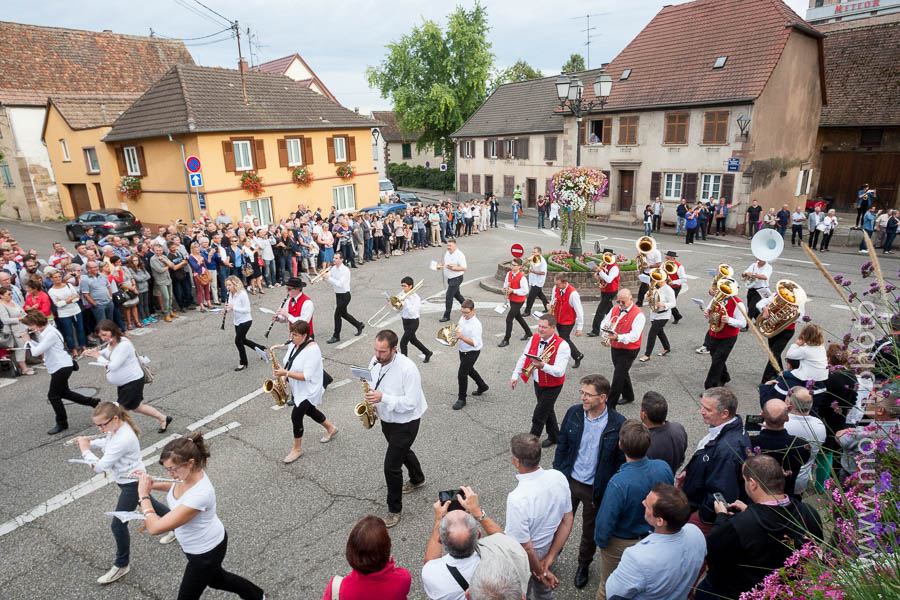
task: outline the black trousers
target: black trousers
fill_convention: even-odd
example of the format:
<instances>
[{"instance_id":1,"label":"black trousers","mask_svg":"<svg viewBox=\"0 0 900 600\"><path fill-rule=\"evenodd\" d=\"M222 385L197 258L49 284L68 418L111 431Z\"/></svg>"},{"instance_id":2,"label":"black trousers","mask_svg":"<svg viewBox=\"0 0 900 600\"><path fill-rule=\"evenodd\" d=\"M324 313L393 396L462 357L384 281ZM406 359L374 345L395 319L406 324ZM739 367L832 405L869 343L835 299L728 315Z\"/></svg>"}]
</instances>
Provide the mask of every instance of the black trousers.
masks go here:
<instances>
[{"instance_id":1,"label":"black trousers","mask_svg":"<svg viewBox=\"0 0 900 600\"><path fill-rule=\"evenodd\" d=\"M633 402L635 397L630 376L630 368L638 355L639 349L631 349L611 348L611 359L614 367L614 371L610 390L610 394L607 401L608 406L614 409L618 403L621 397L627 402Z\"/></svg>"},{"instance_id":2,"label":"black trousers","mask_svg":"<svg viewBox=\"0 0 900 600\"><path fill-rule=\"evenodd\" d=\"M756 306L761 299L761 295L758 288L749 288L747 292L747 310L749 318L755 320L761 311Z\"/></svg>"},{"instance_id":3,"label":"black trousers","mask_svg":"<svg viewBox=\"0 0 900 600\"><path fill-rule=\"evenodd\" d=\"M531 433L539 438L542 432L546 427L547 437L554 442L558 441L559 431L558 423L555 411L555 404L562 389L562 385L549 387L539 386L537 380L537 373L534 373L534 385L537 403L533 412L531 429Z\"/></svg>"},{"instance_id":4,"label":"black trousers","mask_svg":"<svg viewBox=\"0 0 900 600\"><path fill-rule=\"evenodd\" d=\"M73 371L73 367L65 367L58 370L50 375L50 385L47 396L55 415L57 424L67 426L67 414L62 401L64 399L87 406L96 407L100 400L87 397L72 391L69 387L68 381Z\"/></svg>"},{"instance_id":5,"label":"black trousers","mask_svg":"<svg viewBox=\"0 0 900 600\"><path fill-rule=\"evenodd\" d=\"M544 312L548 311L549 302L543 291L542 286L530 286L529 292L524 311L526 314L530 314L534 303L535 299L540 298L543 304Z\"/></svg>"},{"instance_id":6,"label":"black trousers","mask_svg":"<svg viewBox=\"0 0 900 600\"><path fill-rule=\"evenodd\" d=\"M416 333L419 326L419 319L410 319L402 318L403 331L403 335L400 341L400 350L403 355L408 356L407 352L409 343L410 343L428 357L431 353L417 337Z\"/></svg>"},{"instance_id":7,"label":"black trousers","mask_svg":"<svg viewBox=\"0 0 900 600\"><path fill-rule=\"evenodd\" d=\"M665 351L669 351L670 347L668 339L664 330L665 325L668 323L668 319L658 319L654 320L650 320L650 328L648 333L646 347L644 353L647 356L651 356L655 347L655 343L658 336Z\"/></svg>"},{"instance_id":8,"label":"black trousers","mask_svg":"<svg viewBox=\"0 0 900 600\"><path fill-rule=\"evenodd\" d=\"M449 319L452 309L454 299L461 303L465 300L460 291L460 286L463 281L463 276L461 275L447 280L447 289L445 297L445 312L443 317Z\"/></svg>"},{"instance_id":9,"label":"black trousers","mask_svg":"<svg viewBox=\"0 0 900 600\"><path fill-rule=\"evenodd\" d=\"M781 369L783 370L782 353L792 338L795 332L795 329L786 329L768 339L769 349L775 357ZM774 366L767 360L760 383L763 384L777 377L777 372Z\"/></svg>"},{"instance_id":10,"label":"black trousers","mask_svg":"<svg viewBox=\"0 0 900 600\"><path fill-rule=\"evenodd\" d=\"M334 337L340 337L342 325L342 319L345 320L353 326L358 329L364 325L348 313L348 307L351 300L351 295L349 291L345 293L336 293L336 305L334 313Z\"/></svg>"},{"instance_id":11,"label":"black trousers","mask_svg":"<svg viewBox=\"0 0 900 600\"><path fill-rule=\"evenodd\" d=\"M641 282L639 288L637 298L635 298L635 303L638 307L642 307L644 299L646 295L649 290L649 284Z\"/></svg>"},{"instance_id":12,"label":"black trousers","mask_svg":"<svg viewBox=\"0 0 900 600\"><path fill-rule=\"evenodd\" d=\"M655 215L654 213L652 220L652 227L653 231L660 231L661 227L661 215Z\"/></svg>"},{"instance_id":13,"label":"black trousers","mask_svg":"<svg viewBox=\"0 0 900 600\"><path fill-rule=\"evenodd\" d=\"M185 554L188 561L179 590L177 600L199 600L207 587L234 593L244 600L260 600L264 595L263 590L248 580L242 577L224 570L222 566L227 550L228 533L220 544L208 552L201 554Z\"/></svg>"},{"instance_id":14,"label":"black trousers","mask_svg":"<svg viewBox=\"0 0 900 600\"><path fill-rule=\"evenodd\" d=\"M235 337L234 341L239 353L239 364L244 366L248 365L248 361L245 349L247 347L254 349L260 349L264 351L267 348L246 338L248 332L252 325L252 321L248 321L235 326Z\"/></svg>"},{"instance_id":15,"label":"black trousers","mask_svg":"<svg viewBox=\"0 0 900 600\"><path fill-rule=\"evenodd\" d=\"M801 223L800 225L792 224L791 229L792 234L791 239L792 246L794 246L798 241L801 242L803 241L803 226Z\"/></svg>"},{"instance_id":16,"label":"black trousers","mask_svg":"<svg viewBox=\"0 0 900 600\"><path fill-rule=\"evenodd\" d=\"M829 250L829 244L834 232L833 228L832 230L828 232L823 234L821 245L821 250Z\"/></svg>"},{"instance_id":17,"label":"black trousers","mask_svg":"<svg viewBox=\"0 0 900 600\"><path fill-rule=\"evenodd\" d=\"M820 233L817 228L814 230L809 232L808 239L808 244L813 250L817 249Z\"/></svg>"},{"instance_id":18,"label":"black trousers","mask_svg":"<svg viewBox=\"0 0 900 600\"><path fill-rule=\"evenodd\" d=\"M459 352L460 360L460 364L458 370L458 398L462 400L466 399L468 387L468 379L470 376L476 384L477 389L484 389L488 387L478 372L476 371L474 366L480 354L480 350L473 350L475 351Z\"/></svg>"},{"instance_id":19,"label":"black trousers","mask_svg":"<svg viewBox=\"0 0 900 600\"><path fill-rule=\"evenodd\" d=\"M566 325L560 324L557 325L557 329L559 336L569 344L573 359L578 359L583 358L583 356L572 341L571 337L571 333L576 323Z\"/></svg>"},{"instance_id":20,"label":"black trousers","mask_svg":"<svg viewBox=\"0 0 900 600\"><path fill-rule=\"evenodd\" d=\"M591 333L600 334L600 327L604 318L611 309L617 292L601 292L601 301L596 309L592 324Z\"/></svg>"},{"instance_id":21,"label":"black trousers","mask_svg":"<svg viewBox=\"0 0 900 600\"><path fill-rule=\"evenodd\" d=\"M512 332L513 320L517 321L522 328L526 335L531 336L532 332L529 327L527 322L521 313L524 302L516 302L510 301L510 307L506 316L506 326L504 338L505 341L509 341Z\"/></svg>"},{"instance_id":22,"label":"black trousers","mask_svg":"<svg viewBox=\"0 0 900 600\"><path fill-rule=\"evenodd\" d=\"M595 521L599 506L594 504L592 485L588 485L569 477L569 485L571 493L571 499L573 514L577 511L579 504L583 504L582 515L583 523L578 554L578 564L586 566L592 562L596 548L594 540Z\"/></svg>"},{"instance_id":23,"label":"black trousers","mask_svg":"<svg viewBox=\"0 0 900 600\"><path fill-rule=\"evenodd\" d=\"M393 423L381 421L382 432L388 444L384 460L384 473L387 486L387 503L389 511L395 513L400 513L402 509L403 465L407 468L411 482L418 484L424 481L425 477L418 459L411 448L417 436L420 424L420 418L406 423Z\"/></svg>"},{"instance_id":24,"label":"black trousers","mask_svg":"<svg viewBox=\"0 0 900 600\"><path fill-rule=\"evenodd\" d=\"M860 224L863 219L863 215L868 211L868 207L867 203L857 207L857 212L855 226L860 228Z\"/></svg>"},{"instance_id":25,"label":"black trousers","mask_svg":"<svg viewBox=\"0 0 900 600\"><path fill-rule=\"evenodd\" d=\"M690 244L694 243L694 240L696 228L697 227L693 228L686 229L685 238L685 242L686 244Z\"/></svg>"},{"instance_id":26,"label":"black trousers","mask_svg":"<svg viewBox=\"0 0 900 600\"><path fill-rule=\"evenodd\" d=\"M316 407L307 400L303 401L295 405L291 413L291 419L293 431L293 437L298 439L303 437L304 429L303 422L304 416L308 416L320 425L326 421L326 416Z\"/></svg>"},{"instance_id":27,"label":"black trousers","mask_svg":"<svg viewBox=\"0 0 900 600\"><path fill-rule=\"evenodd\" d=\"M730 353L736 342L737 336L726 338L716 338L707 333L704 344L709 351L711 360L711 364L704 383L704 389L727 385L731 379L728 371L726 362Z\"/></svg>"},{"instance_id":28,"label":"black trousers","mask_svg":"<svg viewBox=\"0 0 900 600\"><path fill-rule=\"evenodd\" d=\"M677 307L672 307L672 313L674 321L679 321L682 317L680 311L678 311ZM673 291L676 298L677 299L679 295L681 290L681 286L671 286Z\"/></svg>"}]
</instances>

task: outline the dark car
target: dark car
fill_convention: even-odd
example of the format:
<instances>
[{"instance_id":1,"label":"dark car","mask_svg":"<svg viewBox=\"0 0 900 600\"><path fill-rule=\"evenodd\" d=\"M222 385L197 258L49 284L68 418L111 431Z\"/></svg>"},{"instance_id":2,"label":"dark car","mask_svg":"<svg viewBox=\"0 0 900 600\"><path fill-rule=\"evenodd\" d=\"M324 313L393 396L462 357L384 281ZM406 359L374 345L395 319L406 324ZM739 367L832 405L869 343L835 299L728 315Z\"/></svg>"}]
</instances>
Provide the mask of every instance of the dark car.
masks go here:
<instances>
[{"instance_id":1,"label":"dark car","mask_svg":"<svg viewBox=\"0 0 900 600\"><path fill-rule=\"evenodd\" d=\"M139 235L143 225L131 212L120 209L100 209L86 211L74 219L66 223L65 228L68 239L72 241L78 240L85 232L87 227L93 227L95 240L108 235L126 236Z\"/></svg>"},{"instance_id":2,"label":"dark car","mask_svg":"<svg viewBox=\"0 0 900 600\"><path fill-rule=\"evenodd\" d=\"M411 192L406 192L402 191L397 193L396 202L406 204L412 205L417 207L421 207L422 203L415 193Z\"/></svg>"}]
</instances>

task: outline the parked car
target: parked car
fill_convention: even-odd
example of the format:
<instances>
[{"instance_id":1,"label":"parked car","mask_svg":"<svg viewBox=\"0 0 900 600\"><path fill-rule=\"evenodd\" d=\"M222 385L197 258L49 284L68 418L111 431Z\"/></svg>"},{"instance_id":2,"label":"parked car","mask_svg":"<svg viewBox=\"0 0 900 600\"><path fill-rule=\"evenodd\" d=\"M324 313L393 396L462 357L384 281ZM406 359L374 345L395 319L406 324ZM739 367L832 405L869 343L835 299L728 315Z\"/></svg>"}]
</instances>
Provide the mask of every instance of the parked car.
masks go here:
<instances>
[{"instance_id":1,"label":"parked car","mask_svg":"<svg viewBox=\"0 0 900 600\"><path fill-rule=\"evenodd\" d=\"M401 203L392 203L390 204L383 204L362 208L357 211L358 214L369 213L373 213L380 210L384 216L406 210L408 205Z\"/></svg>"},{"instance_id":2,"label":"parked car","mask_svg":"<svg viewBox=\"0 0 900 600\"><path fill-rule=\"evenodd\" d=\"M65 228L68 239L72 241L78 240L89 226L94 228L94 237L98 240L106 235L128 236L141 234L142 224L131 212L120 209L99 209L86 211L74 219L66 223Z\"/></svg>"},{"instance_id":3,"label":"parked car","mask_svg":"<svg viewBox=\"0 0 900 600\"><path fill-rule=\"evenodd\" d=\"M396 202L411 205L418 207L422 207L422 202L415 193L411 192L401 191L397 193L397 197Z\"/></svg>"}]
</instances>

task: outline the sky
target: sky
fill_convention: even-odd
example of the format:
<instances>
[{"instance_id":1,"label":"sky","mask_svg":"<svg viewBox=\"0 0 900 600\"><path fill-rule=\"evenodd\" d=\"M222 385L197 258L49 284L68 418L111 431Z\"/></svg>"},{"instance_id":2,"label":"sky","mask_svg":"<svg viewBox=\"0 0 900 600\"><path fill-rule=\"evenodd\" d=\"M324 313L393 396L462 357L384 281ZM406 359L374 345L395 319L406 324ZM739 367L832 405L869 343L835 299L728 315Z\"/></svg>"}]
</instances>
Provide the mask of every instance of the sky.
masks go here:
<instances>
[{"instance_id":1,"label":"sky","mask_svg":"<svg viewBox=\"0 0 900 600\"><path fill-rule=\"evenodd\" d=\"M475 0L453 3L424 0L302 0L152 0L148 2L113 0L47 0L7 4L0 19L24 23L149 36L151 28L159 36L182 38L198 65L237 68L237 43L227 32L206 37L226 29L229 21L239 21L243 54L253 65L298 52L344 106L364 111L391 109L391 102L369 87L364 73L368 66L376 66L385 59L387 45L426 20L434 20L443 27L457 3L471 9ZM497 68L506 68L521 58L547 76L557 74L570 55L578 52L587 58L586 15L591 15L590 66L611 61L664 5L681 3L674 0L632 0L625 2L586 0L577 6L532 0L483 0L491 27L490 38ZM787 0L787 4L803 18L809 4L806 0ZM254 39L249 46L246 33L249 27Z\"/></svg>"}]
</instances>

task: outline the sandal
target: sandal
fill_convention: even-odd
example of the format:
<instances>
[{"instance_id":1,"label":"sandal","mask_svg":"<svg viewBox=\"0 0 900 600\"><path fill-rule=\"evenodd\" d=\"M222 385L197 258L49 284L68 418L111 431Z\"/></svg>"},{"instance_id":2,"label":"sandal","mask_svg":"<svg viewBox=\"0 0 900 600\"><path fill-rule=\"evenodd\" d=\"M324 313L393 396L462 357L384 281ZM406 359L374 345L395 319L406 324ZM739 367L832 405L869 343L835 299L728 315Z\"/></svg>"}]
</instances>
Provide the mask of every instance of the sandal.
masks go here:
<instances>
[{"instance_id":1,"label":"sandal","mask_svg":"<svg viewBox=\"0 0 900 600\"><path fill-rule=\"evenodd\" d=\"M638 359L640 363L641 362L646 362L649 360L649 356L645 355Z\"/></svg>"},{"instance_id":2,"label":"sandal","mask_svg":"<svg viewBox=\"0 0 900 600\"><path fill-rule=\"evenodd\" d=\"M239 365L239 366L234 368L234 371L241 371L245 369L246 369L247 365Z\"/></svg>"}]
</instances>

